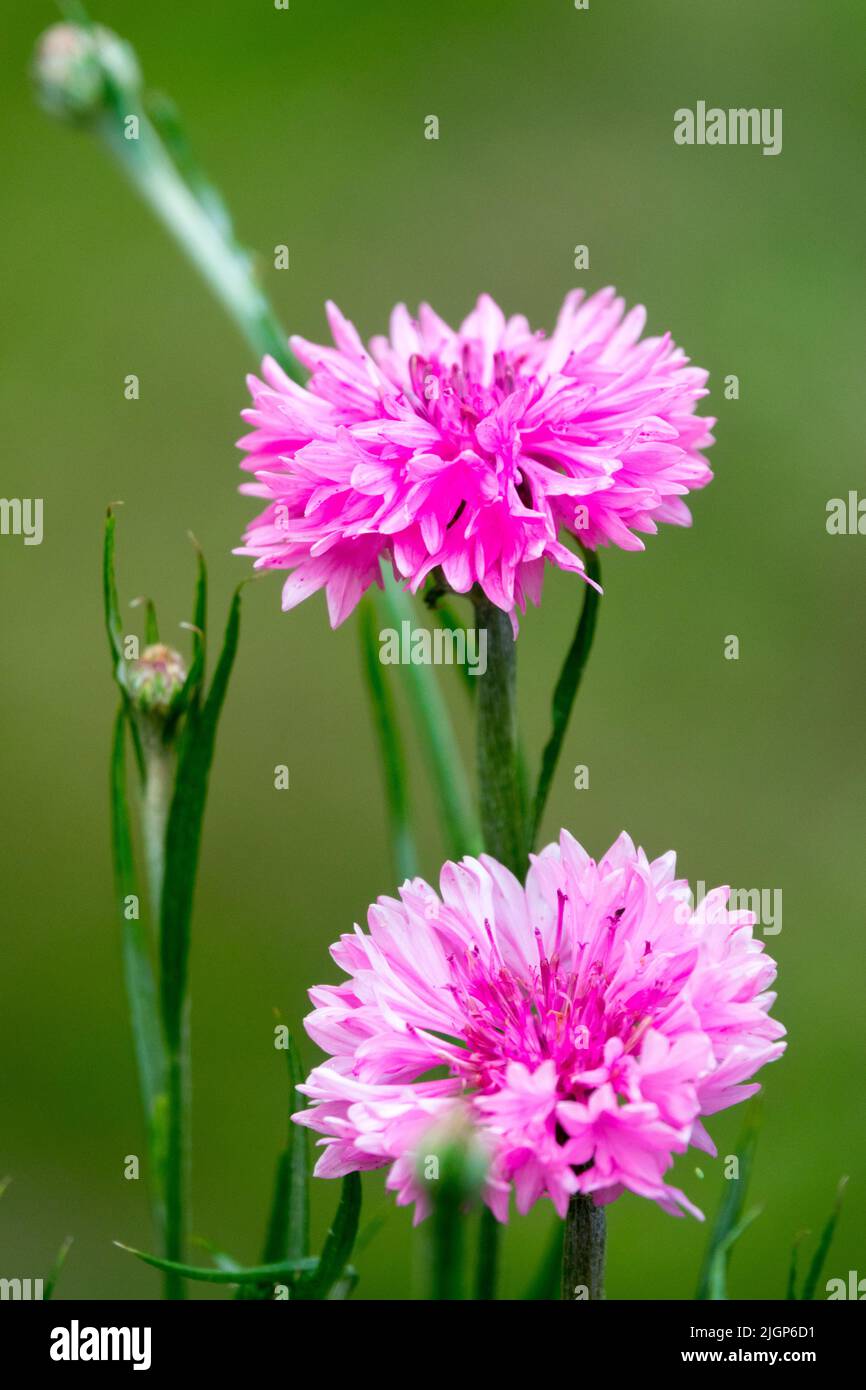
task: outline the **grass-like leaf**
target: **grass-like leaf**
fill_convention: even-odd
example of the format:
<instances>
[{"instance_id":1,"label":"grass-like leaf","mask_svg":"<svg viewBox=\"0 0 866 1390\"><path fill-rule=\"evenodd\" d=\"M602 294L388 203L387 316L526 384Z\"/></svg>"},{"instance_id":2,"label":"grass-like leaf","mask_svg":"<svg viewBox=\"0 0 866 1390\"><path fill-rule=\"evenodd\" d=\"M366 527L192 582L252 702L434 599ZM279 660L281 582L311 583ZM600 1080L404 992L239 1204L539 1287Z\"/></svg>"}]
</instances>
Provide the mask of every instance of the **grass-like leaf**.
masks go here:
<instances>
[{"instance_id":1,"label":"grass-like leaf","mask_svg":"<svg viewBox=\"0 0 866 1390\"><path fill-rule=\"evenodd\" d=\"M359 605L359 623L363 668L381 754L394 866L400 882L417 874L418 860L412 833L409 810L407 770L395 703L389 681L379 658L376 611L372 597L366 594Z\"/></svg>"},{"instance_id":2,"label":"grass-like leaf","mask_svg":"<svg viewBox=\"0 0 866 1390\"><path fill-rule=\"evenodd\" d=\"M269 1264L251 1267L223 1268L199 1267L165 1259L136 1249L121 1242L113 1242L118 1248L133 1255L145 1263L164 1272L171 1273L184 1278L201 1282L227 1285L256 1284L265 1281L278 1282L284 1278L314 1271L319 1263L315 1257L309 1257L298 1260L284 1260Z\"/></svg>"},{"instance_id":3,"label":"grass-like leaf","mask_svg":"<svg viewBox=\"0 0 866 1390\"><path fill-rule=\"evenodd\" d=\"M442 628L446 631L457 634L461 633L465 634L465 625L447 602L440 597L434 602L428 604ZM474 698L478 687L478 677L472 675L466 663L462 661L456 665L460 676L460 683L465 692L470 698Z\"/></svg>"},{"instance_id":4,"label":"grass-like leaf","mask_svg":"<svg viewBox=\"0 0 866 1390\"><path fill-rule=\"evenodd\" d=\"M707 1273L707 1293L703 1296L712 1301L724 1301L728 1299L727 1286L727 1271L728 1263L733 1246L761 1213L762 1207L756 1207L751 1210L719 1240L714 1247Z\"/></svg>"},{"instance_id":5,"label":"grass-like leaf","mask_svg":"<svg viewBox=\"0 0 866 1390\"><path fill-rule=\"evenodd\" d=\"M303 1277L294 1291L297 1298L305 1300L320 1300L329 1298L338 1282L344 1277L356 1240L360 1215L362 1195L360 1173L352 1172L343 1179L341 1195L334 1220L326 1238L315 1273Z\"/></svg>"},{"instance_id":6,"label":"grass-like leaf","mask_svg":"<svg viewBox=\"0 0 866 1390\"><path fill-rule=\"evenodd\" d=\"M309 1253L309 1184L308 1161L308 1130L289 1118L285 1155L287 1162L287 1213L285 1247L285 1255L289 1258L303 1257ZM306 1098L296 1089L304 1081L304 1073L294 1037L290 1033L287 1057L290 1097L290 1111L306 1108Z\"/></svg>"},{"instance_id":7,"label":"grass-like leaf","mask_svg":"<svg viewBox=\"0 0 866 1390\"><path fill-rule=\"evenodd\" d=\"M798 1234L792 1247L786 1290L786 1300L796 1300L798 1296L796 1290L798 1271L798 1263L799 1249L808 1232L804 1231Z\"/></svg>"},{"instance_id":8,"label":"grass-like leaf","mask_svg":"<svg viewBox=\"0 0 866 1390\"><path fill-rule=\"evenodd\" d=\"M240 626L240 586L232 598L222 649L204 706L190 705L181 735L177 770L166 831L164 883L160 908L160 1006L167 1053L167 1096L164 1173L166 1249L174 1265L183 1248L184 1226L185 1114L187 1090L186 1002L191 919L206 797L218 723L236 653ZM169 1297L181 1297L182 1291L171 1269ZM203 584L203 566L199 566L200 590Z\"/></svg>"},{"instance_id":9,"label":"grass-like leaf","mask_svg":"<svg viewBox=\"0 0 866 1390\"><path fill-rule=\"evenodd\" d=\"M74 1239L72 1236L67 1236L61 1246L56 1256L50 1272L45 1282L43 1292L43 1300L50 1300L53 1295L56 1285Z\"/></svg>"},{"instance_id":10,"label":"grass-like leaf","mask_svg":"<svg viewBox=\"0 0 866 1390\"><path fill-rule=\"evenodd\" d=\"M153 1128L159 1097L165 1089L165 1054L159 1025L154 974L146 935L140 918L129 916L124 906L131 896L139 897L133 855L126 783L125 733L128 716L122 706L116 716L111 763L111 791L112 835L116 898L121 930L121 949L139 1081L148 1127L148 1135L153 1159Z\"/></svg>"},{"instance_id":11,"label":"grass-like leaf","mask_svg":"<svg viewBox=\"0 0 866 1390\"><path fill-rule=\"evenodd\" d=\"M223 645L208 695L201 710L190 709L181 740L177 774L166 834L165 886L160 913L161 999L163 1021L170 1050L179 1047L182 1035L184 1002L186 994L191 915L208 781L213 757L217 727L237 649L240 623L240 592L238 588L232 599Z\"/></svg>"},{"instance_id":12,"label":"grass-like leaf","mask_svg":"<svg viewBox=\"0 0 866 1390\"><path fill-rule=\"evenodd\" d=\"M600 594L594 584L600 584L600 562L596 551L585 551L586 575L591 582L585 582L583 604L576 631L555 687L552 702L552 730L543 752L541 766L532 811L530 830L530 849L535 845L553 778L560 756L574 702L592 645L596 624Z\"/></svg>"},{"instance_id":13,"label":"grass-like leaf","mask_svg":"<svg viewBox=\"0 0 866 1390\"><path fill-rule=\"evenodd\" d=\"M540 1264L531 1282L523 1296L524 1301L558 1301L560 1297L561 1274L564 1232L564 1222L557 1219Z\"/></svg>"},{"instance_id":14,"label":"grass-like leaf","mask_svg":"<svg viewBox=\"0 0 866 1390\"><path fill-rule=\"evenodd\" d=\"M135 608L142 607L145 612L145 641L147 645L158 644L160 640L158 623L155 605L151 599L144 597L130 601L130 607Z\"/></svg>"},{"instance_id":15,"label":"grass-like leaf","mask_svg":"<svg viewBox=\"0 0 866 1390\"><path fill-rule=\"evenodd\" d=\"M481 852L481 833L473 807L463 758L455 736L449 712L432 667L412 663L405 667L406 689L424 756L425 764L429 770L439 804L447 854L454 858ZM390 574L385 574L383 594L374 594L375 601L387 617L389 624L399 632L405 620L414 626L419 616L414 600Z\"/></svg>"},{"instance_id":16,"label":"grass-like leaf","mask_svg":"<svg viewBox=\"0 0 866 1390\"><path fill-rule=\"evenodd\" d=\"M814 1299L825 1261L831 1247L841 1209L848 1178L844 1176L839 1183L832 1211L824 1227L816 1250L807 1273L800 1298L805 1301Z\"/></svg>"},{"instance_id":17,"label":"grass-like leaf","mask_svg":"<svg viewBox=\"0 0 866 1390\"><path fill-rule=\"evenodd\" d=\"M113 506L108 506L106 513L104 536L102 573L103 584L104 617L112 664L112 675L120 691L123 704L129 718L129 724L139 775L144 779L144 760L139 731L131 713L131 706L124 676L125 664L123 649L123 627L120 614L116 577L115 553L116 549L116 519Z\"/></svg>"},{"instance_id":18,"label":"grass-like leaf","mask_svg":"<svg viewBox=\"0 0 866 1390\"><path fill-rule=\"evenodd\" d=\"M119 664L123 662L123 634L120 616L115 567L116 531L116 519L113 509L110 505L106 513L103 554L103 593L105 621L110 650L113 660L112 674L116 677Z\"/></svg>"},{"instance_id":19,"label":"grass-like leaf","mask_svg":"<svg viewBox=\"0 0 866 1390\"><path fill-rule=\"evenodd\" d=\"M190 532L190 538L196 551L197 570L192 622L188 625L192 633L193 654L187 677L178 700L178 707L181 712L190 707L198 709L205 670L206 646L205 632L207 616L207 572L203 552Z\"/></svg>"},{"instance_id":20,"label":"grass-like leaf","mask_svg":"<svg viewBox=\"0 0 866 1390\"><path fill-rule=\"evenodd\" d=\"M289 1118L286 1145L278 1159L271 1206L262 1256L264 1264L282 1259L303 1258L309 1253L309 1200L307 1131ZM304 1097L295 1090L304 1077L294 1037L289 1033L286 1055L289 1085L289 1112L304 1106ZM246 1299L271 1298L271 1292L266 1286L259 1290L245 1288L239 1291L238 1297Z\"/></svg>"},{"instance_id":21,"label":"grass-like leaf","mask_svg":"<svg viewBox=\"0 0 866 1390\"><path fill-rule=\"evenodd\" d=\"M696 1295L697 1300L726 1299L725 1280L727 1266L734 1242L757 1213L750 1213L749 1220L743 1225L743 1212L760 1125L760 1105L754 1100L747 1108L744 1126L737 1145L738 1178L726 1181L724 1194L714 1223L711 1229Z\"/></svg>"}]
</instances>

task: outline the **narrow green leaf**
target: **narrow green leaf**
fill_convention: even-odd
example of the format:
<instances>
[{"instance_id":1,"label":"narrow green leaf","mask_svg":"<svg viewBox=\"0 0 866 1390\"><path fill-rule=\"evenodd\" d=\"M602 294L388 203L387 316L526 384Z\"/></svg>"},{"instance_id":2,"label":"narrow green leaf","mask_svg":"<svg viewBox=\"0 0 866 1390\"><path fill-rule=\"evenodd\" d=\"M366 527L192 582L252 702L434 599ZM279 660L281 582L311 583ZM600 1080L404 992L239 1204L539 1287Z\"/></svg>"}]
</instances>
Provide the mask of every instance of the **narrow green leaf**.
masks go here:
<instances>
[{"instance_id":1,"label":"narrow green leaf","mask_svg":"<svg viewBox=\"0 0 866 1390\"><path fill-rule=\"evenodd\" d=\"M756 1207L746 1214L723 1238L714 1249L708 1272L706 1299L714 1301L727 1301L727 1267L734 1245L762 1211L762 1207Z\"/></svg>"},{"instance_id":2,"label":"narrow green leaf","mask_svg":"<svg viewBox=\"0 0 866 1390\"><path fill-rule=\"evenodd\" d=\"M120 1242L113 1242L117 1247L153 1267L189 1279L209 1283L234 1285L241 1284L253 1284L269 1281L277 1282L284 1277L313 1272L319 1263L316 1258L306 1258L299 1260L285 1260L267 1265L226 1269L193 1266L169 1260L143 1252Z\"/></svg>"},{"instance_id":3,"label":"narrow green leaf","mask_svg":"<svg viewBox=\"0 0 866 1390\"><path fill-rule=\"evenodd\" d=\"M207 614L207 571L203 553L195 538L190 532L190 538L196 551L197 571L192 620L191 626L193 646L193 656L188 674L179 702L180 709L185 709L190 702L198 705L204 678L206 649L205 637Z\"/></svg>"},{"instance_id":4,"label":"narrow green leaf","mask_svg":"<svg viewBox=\"0 0 866 1390\"><path fill-rule=\"evenodd\" d=\"M287 1258L303 1257L309 1253L309 1201L308 1130L289 1118L286 1154L288 1161L288 1217L285 1250ZM306 1097L296 1089L304 1081L304 1073L294 1036L290 1034L287 1061L290 1097L290 1113L306 1108Z\"/></svg>"},{"instance_id":5,"label":"narrow green leaf","mask_svg":"<svg viewBox=\"0 0 866 1390\"><path fill-rule=\"evenodd\" d=\"M440 597L436 602L430 605L434 614L442 628L447 631L456 634L465 633L466 629L464 624L450 606ZM458 662L457 667L461 680L461 685L466 693L473 699L477 691L479 678L472 675L466 662Z\"/></svg>"},{"instance_id":6,"label":"narrow green leaf","mask_svg":"<svg viewBox=\"0 0 866 1390\"><path fill-rule=\"evenodd\" d=\"M175 1051L181 1044L186 993L191 916L209 774L212 762L217 728L237 648L240 622L240 592L240 588L234 594L227 623L223 645L208 695L201 711L190 710L181 740L178 767L166 834L165 881L160 914L161 1000L163 1021L169 1048Z\"/></svg>"},{"instance_id":7,"label":"narrow green leaf","mask_svg":"<svg viewBox=\"0 0 866 1390\"><path fill-rule=\"evenodd\" d=\"M165 838L165 868L160 908L160 1005L168 1060L164 1174L166 1249L173 1263L180 1264L185 1232L185 1177L187 1165L187 1126L185 1122L188 1063L186 1008L191 917L209 775L213 757L217 727L237 648L240 620L240 587L232 599L223 645L208 695L201 709L190 705L181 735L178 763ZM167 1297L178 1298L184 1294L175 1271L168 1270Z\"/></svg>"},{"instance_id":8,"label":"narrow green leaf","mask_svg":"<svg viewBox=\"0 0 866 1390\"><path fill-rule=\"evenodd\" d=\"M307 1156L307 1131L289 1118L286 1146L278 1158L273 1194L262 1258L267 1263L287 1258L301 1258L309 1254L309 1206ZM289 1113L304 1106L304 1097L294 1089L304 1078L294 1038L290 1033L286 1053L289 1084ZM239 1291L238 1297L250 1299L271 1297L270 1290L264 1286L260 1291L249 1289Z\"/></svg>"},{"instance_id":9,"label":"narrow green leaf","mask_svg":"<svg viewBox=\"0 0 866 1390\"><path fill-rule=\"evenodd\" d=\"M555 688L552 701L552 730L544 750L534 802L530 830L530 849L535 845L556 767L560 756L573 705L590 652L595 631L600 594L593 584L600 584L600 564L597 551L584 551L588 581L584 585L584 599L574 638L568 652Z\"/></svg>"},{"instance_id":10,"label":"narrow green leaf","mask_svg":"<svg viewBox=\"0 0 866 1390\"><path fill-rule=\"evenodd\" d=\"M359 1281L359 1276L356 1270L351 1266L347 1266L342 1277L335 1283L327 1297L328 1301L344 1301L350 1298Z\"/></svg>"},{"instance_id":11,"label":"narrow green leaf","mask_svg":"<svg viewBox=\"0 0 866 1390\"><path fill-rule=\"evenodd\" d=\"M480 852L482 842L480 828L473 809L463 757L454 734L451 718L432 667L413 663L405 667L406 687L425 758L438 799L448 854L455 858ZM414 626L418 618L416 604L389 572L384 578L384 590L373 597L398 633L404 620Z\"/></svg>"},{"instance_id":12,"label":"narrow green leaf","mask_svg":"<svg viewBox=\"0 0 866 1390\"><path fill-rule=\"evenodd\" d=\"M302 1278L295 1291L296 1297L307 1301L328 1299L334 1287L344 1275L355 1244L360 1216L362 1195L360 1173L352 1172L343 1179L340 1201L331 1227L326 1238L318 1265L314 1274Z\"/></svg>"},{"instance_id":13,"label":"narrow green leaf","mask_svg":"<svg viewBox=\"0 0 866 1390\"><path fill-rule=\"evenodd\" d=\"M240 1262L205 1239L200 1237L192 1237L190 1243L207 1251L216 1267L221 1270L234 1271L244 1268Z\"/></svg>"},{"instance_id":14,"label":"narrow green leaf","mask_svg":"<svg viewBox=\"0 0 866 1390\"><path fill-rule=\"evenodd\" d=\"M737 1233L741 1222L760 1125L760 1101L752 1101L747 1108L744 1124L736 1149L739 1177L725 1181L723 1196L709 1238L696 1295L696 1299L727 1298L726 1293L710 1293L711 1287L723 1287L727 1261L733 1241L728 1239L732 1233Z\"/></svg>"},{"instance_id":15,"label":"narrow green leaf","mask_svg":"<svg viewBox=\"0 0 866 1390\"><path fill-rule=\"evenodd\" d=\"M158 644L160 640L158 624L155 606L152 600L148 598L142 598L131 601L130 607L143 607L145 611L145 641L147 645Z\"/></svg>"},{"instance_id":16,"label":"narrow green leaf","mask_svg":"<svg viewBox=\"0 0 866 1390\"><path fill-rule=\"evenodd\" d=\"M59 1249L51 1270L45 1282L43 1292L43 1300L51 1300L59 1277L74 1239L72 1236L67 1236Z\"/></svg>"},{"instance_id":17,"label":"narrow green leaf","mask_svg":"<svg viewBox=\"0 0 866 1390\"><path fill-rule=\"evenodd\" d=\"M140 918L129 916L124 906L132 895L140 900L135 872L126 785L125 732L127 716L122 706L116 716L111 763L111 787L112 837L117 909L121 926L121 944L124 976L129 1006L138 1075L153 1158L154 1124L158 1098L165 1088L165 1057L159 1023L154 976L146 935Z\"/></svg>"},{"instance_id":18,"label":"narrow green leaf","mask_svg":"<svg viewBox=\"0 0 866 1390\"><path fill-rule=\"evenodd\" d=\"M117 678L118 667L123 661L122 639L123 635L116 582L115 563L116 540L115 542L116 518L111 505L106 513L103 554L103 591L105 622L112 660L112 674Z\"/></svg>"},{"instance_id":19,"label":"narrow green leaf","mask_svg":"<svg viewBox=\"0 0 866 1390\"><path fill-rule=\"evenodd\" d=\"M801 1296L802 1300L811 1301L814 1297L824 1264L832 1243L840 1213L848 1180L847 1176L841 1179L838 1186L833 1208L821 1235L818 1246L806 1276Z\"/></svg>"},{"instance_id":20,"label":"narrow green leaf","mask_svg":"<svg viewBox=\"0 0 866 1390\"><path fill-rule=\"evenodd\" d=\"M365 1225L359 1232L356 1239L354 1253L358 1255L369 1246L385 1225L388 1218L388 1212L381 1212L368 1220Z\"/></svg>"},{"instance_id":21,"label":"narrow green leaf","mask_svg":"<svg viewBox=\"0 0 866 1390\"><path fill-rule=\"evenodd\" d=\"M113 509L110 505L107 509L104 536L102 573L103 583L104 617L112 663L112 675L121 693L122 700L129 717L129 725L139 774L143 782L145 769L140 736L132 711L124 677L125 665L123 650L123 628L121 620L116 580L115 554L116 546L115 542L116 520Z\"/></svg>"},{"instance_id":22,"label":"narrow green leaf","mask_svg":"<svg viewBox=\"0 0 866 1390\"><path fill-rule=\"evenodd\" d=\"M560 1297L561 1274L564 1230L564 1222L557 1219L541 1262L523 1297L524 1301L558 1301Z\"/></svg>"},{"instance_id":23,"label":"narrow green leaf","mask_svg":"<svg viewBox=\"0 0 866 1390\"><path fill-rule=\"evenodd\" d=\"M408 779L396 708L389 682L379 658L376 611L372 597L368 593L359 604L359 624L364 672L381 754L394 866L400 882L417 874L418 861L412 833L408 799Z\"/></svg>"},{"instance_id":24,"label":"narrow green leaf","mask_svg":"<svg viewBox=\"0 0 866 1390\"><path fill-rule=\"evenodd\" d=\"M798 1234L793 1244L788 1274L786 1293L786 1300L797 1300L798 1296L796 1292L799 1248L808 1233L804 1231Z\"/></svg>"}]
</instances>

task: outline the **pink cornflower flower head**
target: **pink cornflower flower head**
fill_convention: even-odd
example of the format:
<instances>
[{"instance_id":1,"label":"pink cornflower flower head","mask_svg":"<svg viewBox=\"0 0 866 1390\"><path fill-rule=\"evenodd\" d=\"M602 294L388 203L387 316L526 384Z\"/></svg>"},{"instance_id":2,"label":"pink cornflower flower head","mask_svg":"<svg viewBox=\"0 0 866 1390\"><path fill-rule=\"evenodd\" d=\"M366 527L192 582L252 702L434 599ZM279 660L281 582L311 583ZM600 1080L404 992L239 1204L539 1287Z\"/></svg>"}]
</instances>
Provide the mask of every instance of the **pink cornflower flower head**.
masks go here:
<instances>
[{"instance_id":1,"label":"pink cornflower flower head","mask_svg":"<svg viewBox=\"0 0 866 1390\"><path fill-rule=\"evenodd\" d=\"M748 1079L783 1052L784 1027L769 1016L776 965L753 935L753 914L727 910L728 888L716 888L694 907L686 881L676 879L673 852L651 862L624 833L597 864L566 831L532 860L525 885L487 855L444 865L438 893L420 878L405 882L398 900L382 897L368 912L369 931L342 936L331 954L349 977L343 984L314 987L305 1029L330 1056L299 1088L311 1103L293 1118L324 1135L315 1174L326 1178L392 1164L387 1183L401 1204L416 1201L416 1221L428 1208L428 1191L418 1172L430 1130L467 1111L490 1158L483 1198L501 1221L507 1219L511 1186L521 1214L546 1194L563 1216L571 1194L580 1191L605 1204L627 1190L657 1201L666 1211L701 1213L664 1176L674 1157L692 1145L716 1153L701 1118L743 1100L760 1088Z\"/></svg>"},{"instance_id":2,"label":"pink cornflower flower head","mask_svg":"<svg viewBox=\"0 0 866 1390\"><path fill-rule=\"evenodd\" d=\"M415 321L402 304L391 315L390 337L373 338L368 352L355 329L332 303L326 307L336 347L321 347L294 337L290 346L311 375L305 388L291 381L270 357L263 360L263 379L248 377L254 407L242 413L253 430L238 442L247 454L242 466L256 477L240 491L262 498L267 508L249 527L238 553L254 556L256 567L292 570L282 590L284 610L325 586L332 627L342 623L371 583L380 583L383 559L414 592L435 569L457 593L478 584L491 602L510 614L539 599L545 562L583 575L584 560L559 539L564 531L591 548L613 544L628 550L644 549L638 533L656 533L658 521L688 526L692 518L683 498L713 477L700 451L713 442L712 420L694 414L708 379L667 336L640 339L647 315L640 305L624 315L624 303L609 287L585 301L580 289L567 294L552 337L532 332L524 316L505 317L493 299L483 294L457 333L424 304Z\"/></svg>"}]
</instances>

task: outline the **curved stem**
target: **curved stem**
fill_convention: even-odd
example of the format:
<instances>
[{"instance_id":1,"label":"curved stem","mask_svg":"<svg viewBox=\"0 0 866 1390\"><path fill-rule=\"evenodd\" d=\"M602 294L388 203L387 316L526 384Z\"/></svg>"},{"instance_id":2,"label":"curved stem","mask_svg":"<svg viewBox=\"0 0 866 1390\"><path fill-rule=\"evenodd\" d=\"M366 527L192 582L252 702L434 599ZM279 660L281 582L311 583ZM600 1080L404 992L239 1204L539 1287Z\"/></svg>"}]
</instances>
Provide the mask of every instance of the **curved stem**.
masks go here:
<instances>
[{"instance_id":1,"label":"curved stem","mask_svg":"<svg viewBox=\"0 0 866 1390\"><path fill-rule=\"evenodd\" d=\"M121 112L106 112L98 125L99 132L137 191L180 246L239 329L258 357L271 354L294 380L302 381L302 370L287 345L286 336L268 300L256 281L249 253L235 241L229 229L213 216L182 176L152 123L138 106L138 139L125 139Z\"/></svg>"}]
</instances>

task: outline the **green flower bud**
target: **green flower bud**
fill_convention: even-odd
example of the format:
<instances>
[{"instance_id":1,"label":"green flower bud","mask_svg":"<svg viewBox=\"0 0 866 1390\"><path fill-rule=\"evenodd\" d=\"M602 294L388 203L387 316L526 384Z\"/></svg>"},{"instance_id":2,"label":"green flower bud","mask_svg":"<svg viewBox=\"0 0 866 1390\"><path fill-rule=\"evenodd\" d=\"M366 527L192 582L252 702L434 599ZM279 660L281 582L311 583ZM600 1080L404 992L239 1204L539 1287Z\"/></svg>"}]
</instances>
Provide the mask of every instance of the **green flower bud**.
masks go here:
<instances>
[{"instance_id":1,"label":"green flower bud","mask_svg":"<svg viewBox=\"0 0 866 1390\"><path fill-rule=\"evenodd\" d=\"M71 23L57 23L44 32L37 43L33 63L33 75L41 103L51 114L70 121L85 121L107 107L111 85L126 92L137 91L141 81L141 73L132 47L102 25L85 28Z\"/></svg>"},{"instance_id":2,"label":"green flower bud","mask_svg":"<svg viewBox=\"0 0 866 1390\"><path fill-rule=\"evenodd\" d=\"M182 657L173 649L160 643L147 646L136 661L129 663L127 670L127 689L133 705L138 712L163 719L167 716L186 679L187 672Z\"/></svg>"},{"instance_id":3,"label":"green flower bud","mask_svg":"<svg viewBox=\"0 0 866 1390\"><path fill-rule=\"evenodd\" d=\"M460 1207L472 1202L480 1195L488 1171L490 1158L488 1150L466 1112L462 1108L456 1110L445 1120L428 1131L421 1143L416 1158L416 1171L419 1182L429 1186L433 1202L455 1203Z\"/></svg>"}]
</instances>

